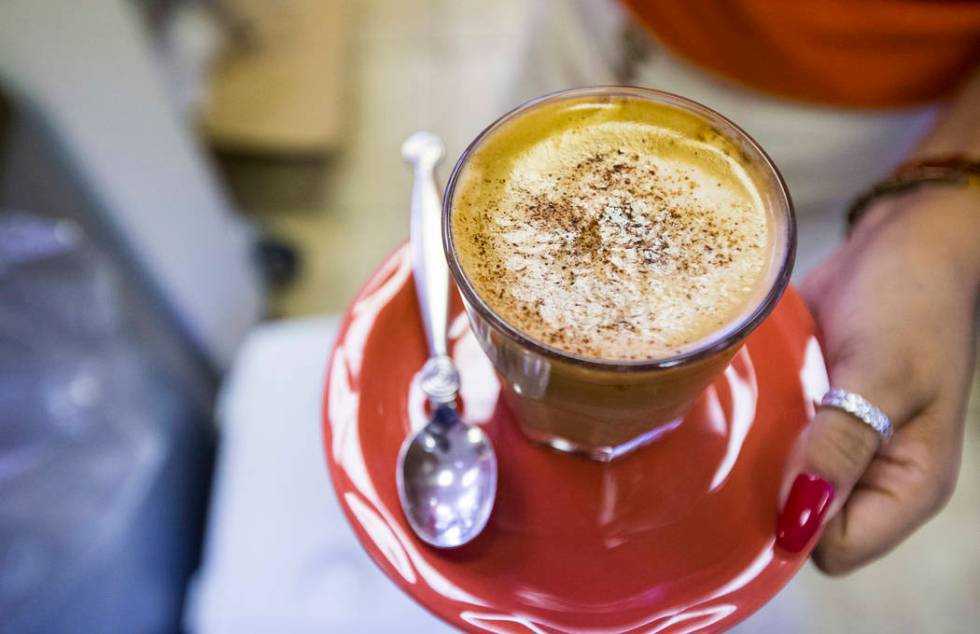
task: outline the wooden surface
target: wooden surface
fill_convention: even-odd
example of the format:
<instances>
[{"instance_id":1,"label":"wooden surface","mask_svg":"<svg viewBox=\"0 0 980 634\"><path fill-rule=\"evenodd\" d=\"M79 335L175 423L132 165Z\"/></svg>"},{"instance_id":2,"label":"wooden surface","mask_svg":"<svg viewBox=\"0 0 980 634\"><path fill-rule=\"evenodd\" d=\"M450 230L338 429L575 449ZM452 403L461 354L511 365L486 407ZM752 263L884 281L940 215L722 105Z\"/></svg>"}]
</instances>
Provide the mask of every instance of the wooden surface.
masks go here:
<instances>
[{"instance_id":1,"label":"wooden surface","mask_svg":"<svg viewBox=\"0 0 980 634\"><path fill-rule=\"evenodd\" d=\"M347 38L350 27L348 0L226 0L225 8L243 27L244 36L234 37L215 67L208 98L201 120L203 132L217 149L268 154L312 154L328 152L340 142L343 128L343 98L347 60Z\"/></svg>"}]
</instances>

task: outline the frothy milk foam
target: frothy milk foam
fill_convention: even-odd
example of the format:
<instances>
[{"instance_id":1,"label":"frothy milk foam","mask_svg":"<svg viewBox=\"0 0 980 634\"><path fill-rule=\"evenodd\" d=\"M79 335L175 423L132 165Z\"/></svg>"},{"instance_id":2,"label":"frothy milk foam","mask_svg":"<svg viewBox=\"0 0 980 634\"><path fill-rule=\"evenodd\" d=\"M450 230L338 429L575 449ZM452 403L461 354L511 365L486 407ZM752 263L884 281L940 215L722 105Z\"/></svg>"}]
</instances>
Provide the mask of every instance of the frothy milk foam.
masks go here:
<instances>
[{"instance_id":1,"label":"frothy milk foam","mask_svg":"<svg viewBox=\"0 0 980 634\"><path fill-rule=\"evenodd\" d=\"M452 230L462 267L480 297L507 322L533 339L575 355L606 360L654 359L681 353L732 324L759 298L769 260L770 224L756 185L735 157L738 150L700 119L671 107L629 98L592 98L549 105L508 122L488 137L469 160L456 185L453 204Z\"/></svg>"}]
</instances>

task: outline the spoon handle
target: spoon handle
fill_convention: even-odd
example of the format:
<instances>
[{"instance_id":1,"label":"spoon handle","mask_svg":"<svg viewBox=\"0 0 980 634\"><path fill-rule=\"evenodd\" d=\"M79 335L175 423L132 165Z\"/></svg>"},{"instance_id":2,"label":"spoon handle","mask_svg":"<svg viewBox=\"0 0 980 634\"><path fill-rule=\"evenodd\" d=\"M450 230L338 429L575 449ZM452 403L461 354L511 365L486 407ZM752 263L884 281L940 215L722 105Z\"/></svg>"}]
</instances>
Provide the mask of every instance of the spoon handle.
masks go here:
<instances>
[{"instance_id":1,"label":"spoon handle","mask_svg":"<svg viewBox=\"0 0 980 634\"><path fill-rule=\"evenodd\" d=\"M447 336L449 287L448 267L442 245L441 197L435 182L434 170L443 156L443 144L435 135L425 132L417 132L407 139L403 147L403 156L413 164L414 178L411 207L411 243L414 279L423 325L430 355L420 375L420 384L423 391L434 405L454 405L459 389L459 376L448 354Z\"/></svg>"},{"instance_id":2,"label":"spoon handle","mask_svg":"<svg viewBox=\"0 0 980 634\"><path fill-rule=\"evenodd\" d=\"M432 160L419 160L414 163L414 179L411 202L411 218L410 233L413 262L413 272L419 306L429 350L430 357L446 357L447 352L448 294L449 290L448 269L441 238L441 198L435 180L434 169L439 162L440 156Z\"/></svg>"}]
</instances>

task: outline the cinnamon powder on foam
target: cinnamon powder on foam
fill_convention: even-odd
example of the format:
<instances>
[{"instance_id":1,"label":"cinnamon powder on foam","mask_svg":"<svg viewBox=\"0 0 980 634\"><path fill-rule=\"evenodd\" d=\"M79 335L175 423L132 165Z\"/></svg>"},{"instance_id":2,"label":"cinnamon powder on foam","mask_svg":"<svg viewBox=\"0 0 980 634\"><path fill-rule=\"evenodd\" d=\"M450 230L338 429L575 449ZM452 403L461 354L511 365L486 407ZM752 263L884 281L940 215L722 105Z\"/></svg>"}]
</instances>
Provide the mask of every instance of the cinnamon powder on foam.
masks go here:
<instances>
[{"instance_id":1,"label":"cinnamon powder on foam","mask_svg":"<svg viewBox=\"0 0 980 634\"><path fill-rule=\"evenodd\" d=\"M672 128L645 121L620 120L607 104L595 113L567 116L540 138L523 139L520 119L513 130L499 132L506 161L488 151L485 161L471 159L456 188L452 226L463 269L481 298L508 323L536 340L579 356L615 360L649 359L676 354L734 322L758 294L768 259L768 226L766 212L748 174L715 141L692 138Z\"/></svg>"}]
</instances>

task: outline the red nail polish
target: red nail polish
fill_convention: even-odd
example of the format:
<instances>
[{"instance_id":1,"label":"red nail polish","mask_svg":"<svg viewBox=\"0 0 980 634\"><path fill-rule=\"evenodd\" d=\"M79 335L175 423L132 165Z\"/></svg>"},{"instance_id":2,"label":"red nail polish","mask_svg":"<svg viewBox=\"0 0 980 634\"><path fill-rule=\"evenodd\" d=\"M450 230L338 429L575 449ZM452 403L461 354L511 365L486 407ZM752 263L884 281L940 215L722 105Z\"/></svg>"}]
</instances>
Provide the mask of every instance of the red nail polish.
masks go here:
<instances>
[{"instance_id":1,"label":"red nail polish","mask_svg":"<svg viewBox=\"0 0 980 634\"><path fill-rule=\"evenodd\" d=\"M800 473L795 480L783 509L778 518L776 532L776 544L781 548L792 553L800 552L810 541L820 528L822 519L827 510L834 495L834 485L823 478L807 473Z\"/></svg>"}]
</instances>

